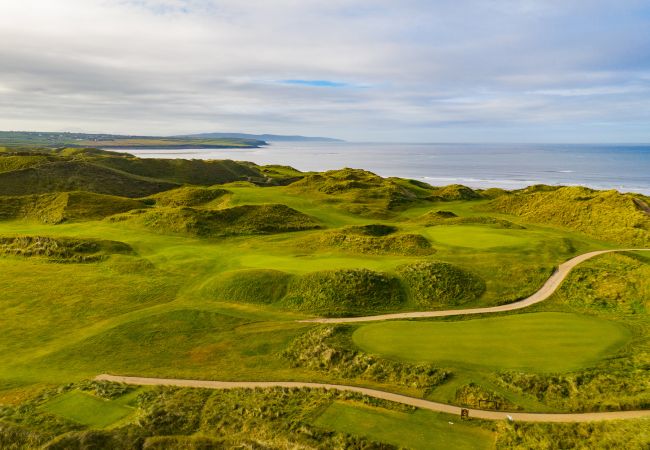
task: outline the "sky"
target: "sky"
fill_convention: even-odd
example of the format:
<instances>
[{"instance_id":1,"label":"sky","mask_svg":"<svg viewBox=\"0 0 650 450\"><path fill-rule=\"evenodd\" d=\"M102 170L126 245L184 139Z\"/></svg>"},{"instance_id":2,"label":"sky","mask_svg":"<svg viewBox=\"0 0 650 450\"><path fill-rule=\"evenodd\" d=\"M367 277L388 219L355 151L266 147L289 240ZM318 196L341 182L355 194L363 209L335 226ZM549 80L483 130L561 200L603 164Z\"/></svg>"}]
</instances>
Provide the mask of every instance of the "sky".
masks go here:
<instances>
[{"instance_id":1,"label":"sky","mask_svg":"<svg viewBox=\"0 0 650 450\"><path fill-rule=\"evenodd\" d=\"M417 142L523 142L650 143L650 1L641 0L115 0L0 0L0 130L62 131L162 135L208 132L243 132L329 136L355 141Z\"/></svg>"}]
</instances>

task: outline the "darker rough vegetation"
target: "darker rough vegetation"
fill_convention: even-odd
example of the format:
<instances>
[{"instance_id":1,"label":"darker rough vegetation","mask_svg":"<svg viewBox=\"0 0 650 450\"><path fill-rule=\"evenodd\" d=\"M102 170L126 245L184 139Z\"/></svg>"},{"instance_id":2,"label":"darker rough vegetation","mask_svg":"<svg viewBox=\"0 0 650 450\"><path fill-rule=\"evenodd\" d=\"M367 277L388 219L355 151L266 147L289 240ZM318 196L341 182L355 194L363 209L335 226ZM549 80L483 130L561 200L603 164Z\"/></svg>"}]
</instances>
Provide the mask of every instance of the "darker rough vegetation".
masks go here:
<instances>
[{"instance_id":1,"label":"darker rough vegetation","mask_svg":"<svg viewBox=\"0 0 650 450\"><path fill-rule=\"evenodd\" d=\"M476 275L451 264L442 262L419 262L398 267L397 272L408 288L414 302L419 306L426 307L453 306L477 300L485 291L486 286L484 281Z\"/></svg>"}]
</instances>

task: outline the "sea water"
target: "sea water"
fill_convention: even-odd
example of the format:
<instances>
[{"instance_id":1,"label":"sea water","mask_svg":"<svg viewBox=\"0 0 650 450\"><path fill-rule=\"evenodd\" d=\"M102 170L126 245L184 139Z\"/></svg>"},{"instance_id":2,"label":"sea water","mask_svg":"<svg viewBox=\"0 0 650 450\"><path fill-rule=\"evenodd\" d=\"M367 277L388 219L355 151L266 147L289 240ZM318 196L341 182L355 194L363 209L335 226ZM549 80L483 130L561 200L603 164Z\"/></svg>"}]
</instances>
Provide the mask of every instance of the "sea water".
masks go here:
<instances>
[{"instance_id":1,"label":"sea water","mask_svg":"<svg viewBox=\"0 0 650 450\"><path fill-rule=\"evenodd\" d=\"M614 189L624 192L637 192L650 195L650 145L518 144L421 144L369 143L273 142L266 146L254 149L240 149L124 150L143 158L228 159L249 161L261 164L273 164L290 165L302 171L321 171L347 167L366 169L383 176L393 176L417 179L437 186L457 183L476 188L500 187L507 189L516 189L535 184L564 185L582 185L597 189Z\"/></svg>"}]
</instances>

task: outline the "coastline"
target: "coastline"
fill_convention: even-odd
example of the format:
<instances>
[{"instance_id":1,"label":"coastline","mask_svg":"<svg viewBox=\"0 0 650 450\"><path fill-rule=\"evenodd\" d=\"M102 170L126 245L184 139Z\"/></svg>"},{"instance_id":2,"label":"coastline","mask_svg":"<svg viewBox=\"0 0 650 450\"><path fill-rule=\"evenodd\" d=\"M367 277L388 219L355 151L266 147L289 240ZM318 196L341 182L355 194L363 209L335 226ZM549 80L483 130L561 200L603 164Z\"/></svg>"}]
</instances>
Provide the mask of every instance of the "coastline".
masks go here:
<instances>
[{"instance_id":1,"label":"coastline","mask_svg":"<svg viewBox=\"0 0 650 450\"><path fill-rule=\"evenodd\" d=\"M289 165L303 172L334 170L348 167L365 169L384 177L397 177L413 179L437 186L460 184L479 189L498 188L513 190L539 184L555 186L583 186L598 190L613 190L650 195L650 173L644 169L650 166L650 145L602 146L546 145L400 144L281 142L270 142L265 146L254 148L209 149L196 147L177 149L163 148L132 148L123 150L142 158L225 159L253 162L262 165ZM118 148L104 148L109 151Z\"/></svg>"}]
</instances>

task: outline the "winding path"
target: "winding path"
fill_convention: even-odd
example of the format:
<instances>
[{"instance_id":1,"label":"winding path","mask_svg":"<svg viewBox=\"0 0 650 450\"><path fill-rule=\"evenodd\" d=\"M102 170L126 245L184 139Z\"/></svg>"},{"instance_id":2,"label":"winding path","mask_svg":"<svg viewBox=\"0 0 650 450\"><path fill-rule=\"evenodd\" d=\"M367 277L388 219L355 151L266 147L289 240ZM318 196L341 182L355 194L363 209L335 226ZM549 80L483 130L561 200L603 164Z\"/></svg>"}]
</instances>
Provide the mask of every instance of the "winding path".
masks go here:
<instances>
[{"instance_id":1,"label":"winding path","mask_svg":"<svg viewBox=\"0 0 650 450\"><path fill-rule=\"evenodd\" d=\"M376 398L400 403L437 412L460 415L461 407L379 390L354 386L318 383L273 381L265 382L237 382L131 377L103 374L94 378L99 381L108 381L136 385L149 385L217 389L241 389L270 388L275 387L325 389L357 393ZM521 309L543 301L552 295L575 266L591 258L606 253L632 251L650 251L650 249L618 249L595 251L577 256L561 264L558 268L540 289L529 297L513 303L492 307L454 310L400 313L350 318L322 318L303 320L299 322L318 323L343 323L450 316L503 312ZM586 422L604 420L617 420L650 417L650 410L583 413L539 413L505 412L474 409L469 409L470 417L491 420L510 420L530 422Z\"/></svg>"},{"instance_id":2,"label":"winding path","mask_svg":"<svg viewBox=\"0 0 650 450\"><path fill-rule=\"evenodd\" d=\"M135 385L158 386L170 386L213 389L248 389L282 387L287 388L306 388L335 390L345 392L353 392L376 398L399 403L433 411L457 415L462 412L460 407L374 389L352 386L319 383L297 382L235 382L171 379L116 376L103 374L94 378L99 381L109 381ZM505 412L469 409L469 417L491 420L507 420L509 415L515 421L538 422L586 422L604 420L614 420L650 417L650 410L585 413L535 413Z\"/></svg>"},{"instance_id":3,"label":"winding path","mask_svg":"<svg viewBox=\"0 0 650 450\"><path fill-rule=\"evenodd\" d=\"M526 298L515 302L499 306L479 308L416 312L395 313L370 316L335 318L319 318L302 320L299 322L310 323L348 323L378 321L400 319L427 318L449 316L478 314L503 312L521 309L543 301L550 297L557 289L573 268L577 265L596 256L607 253L633 251L650 251L650 249L616 249L614 250L603 250L586 253L575 257L561 264L558 268L538 291Z\"/></svg>"}]
</instances>

